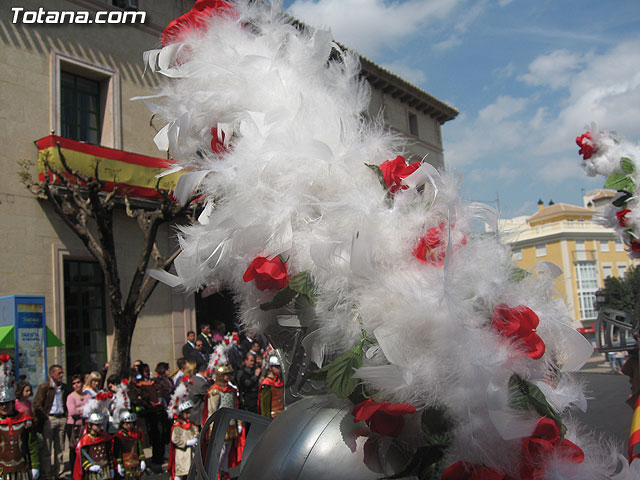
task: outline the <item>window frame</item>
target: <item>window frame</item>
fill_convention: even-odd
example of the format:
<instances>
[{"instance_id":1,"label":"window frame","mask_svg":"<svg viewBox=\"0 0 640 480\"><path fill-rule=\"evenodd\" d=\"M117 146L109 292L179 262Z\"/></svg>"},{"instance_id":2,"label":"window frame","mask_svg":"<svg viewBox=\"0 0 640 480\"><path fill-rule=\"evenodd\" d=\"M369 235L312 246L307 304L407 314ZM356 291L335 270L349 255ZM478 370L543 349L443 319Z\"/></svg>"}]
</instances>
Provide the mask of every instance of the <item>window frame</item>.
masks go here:
<instances>
[{"instance_id":1,"label":"window frame","mask_svg":"<svg viewBox=\"0 0 640 480\"><path fill-rule=\"evenodd\" d=\"M547 256L547 245L546 243L541 245L536 245L536 258Z\"/></svg>"},{"instance_id":2,"label":"window frame","mask_svg":"<svg viewBox=\"0 0 640 480\"><path fill-rule=\"evenodd\" d=\"M116 149L122 149L122 134L120 78L119 72L114 68L75 57L67 53L52 49L51 54L51 108L50 112L51 128L55 135L60 135L62 124L61 92L62 84L62 72L65 72L99 82L100 86L99 101L100 112L99 119L101 126L100 137L98 141L98 145Z\"/></svg>"}]
</instances>

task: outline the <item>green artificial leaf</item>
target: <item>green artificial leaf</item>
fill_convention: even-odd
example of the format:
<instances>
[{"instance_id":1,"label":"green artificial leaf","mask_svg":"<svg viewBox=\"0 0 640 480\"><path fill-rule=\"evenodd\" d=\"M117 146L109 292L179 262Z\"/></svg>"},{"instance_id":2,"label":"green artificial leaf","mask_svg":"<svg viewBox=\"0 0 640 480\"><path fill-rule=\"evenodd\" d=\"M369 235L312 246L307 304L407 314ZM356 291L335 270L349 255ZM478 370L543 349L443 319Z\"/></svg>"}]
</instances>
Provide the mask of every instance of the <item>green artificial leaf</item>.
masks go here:
<instances>
[{"instance_id":1,"label":"green artificial leaf","mask_svg":"<svg viewBox=\"0 0 640 480\"><path fill-rule=\"evenodd\" d=\"M377 176L383 188L386 190L387 188L386 184L384 180L384 176L382 171L378 165L370 164L365 163L365 165L371 169Z\"/></svg>"},{"instance_id":2,"label":"green artificial leaf","mask_svg":"<svg viewBox=\"0 0 640 480\"><path fill-rule=\"evenodd\" d=\"M518 267L513 267L515 268L511 271L510 278L513 282L519 282L523 280L530 275L530 272Z\"/></svg>"},{"instance_id":3,"label":"green artificial leaf","mask_svg":"<svg viewBox=\"0 0 640 480\"><path fill-rule=\"evenodd\" d=\"M326 380L331 391L340 398L346 398L353 393L358 383L353 377L355 370L361 367L363 354L361 342L355 347L344 353L331 362L328 366Z\"/></svg>"},{"instance_id":4,"label":"green artificial leaf","mask_svg":"<svg viewBox=\"0 0 640 480\"><path fill-rule=\"evenodd\" d=\"M294 291L302 296L306 297L309 303L313 306L315 305L315 286L312 279L311 275L309 271L305 271L297 274L290 278L288 287Z\"/></svg>"},{"instance_id":5,"label":"green artificial leaf","mask_svg":"<svg viewBox=\"0 0 640 480\"><path fill-rule=\"evenodd\" d=\"M421 423L422 430L429 439L429 445L439 444L443 441L447 441L446 437L447 437L452 427L452 425L446 408L441 406L429 406L422 412Z\"/></svg>"},{"instance_id":6,"label":"green artificial leaf","mask_svg":"<svg viewBox=\"0 0 640 480\"><path fill-rule=\"evenodd\" d=\"M261 304L260 308L265 311L271 310L283 307L290 303L291 301L297 294L294 290L291 289L287 286L277 292L271 301Z\"/></svg>"},{"instance_id":7,"label":"green artificial leaf","mask_svg":"<svg viewBox=\"0 0 640 480\"><path fill-rule=\"evenodd\" d=\"M632 180L624 173L613 173L607 177L606 182L605 180L604 188L615 189L613 190L622 191L632 193L635 191L636 187Z\"/></svg>"},{"instance_id":8,"label":"green artificial leaf","mask_svg":"<svg viewBox=\"0 0 640 480\"><path fill-rule=\"evenodd\" d=\"M635 166L633 162L630 158L626 157L622 157L621 160L620 165L622 170L627 174L633 174L635 170Z\"/></svg>"},{"instance_id":9,"label":"green artificial leaf","mask_svg":"<svg viewBox=\"0 0 640 480\"><path fill-rule=\"evenodd\" d=\"M535 385L527 381L515 373L509 380L509 386L512 393L512 398L511 402L513 407L519 409L533 411L537 412L541 416L554 420L561 430L563 436L566 432L566 427L563 423L559 415L555 412L546 399L542 391Z\"/></svg>"}]
</instances>

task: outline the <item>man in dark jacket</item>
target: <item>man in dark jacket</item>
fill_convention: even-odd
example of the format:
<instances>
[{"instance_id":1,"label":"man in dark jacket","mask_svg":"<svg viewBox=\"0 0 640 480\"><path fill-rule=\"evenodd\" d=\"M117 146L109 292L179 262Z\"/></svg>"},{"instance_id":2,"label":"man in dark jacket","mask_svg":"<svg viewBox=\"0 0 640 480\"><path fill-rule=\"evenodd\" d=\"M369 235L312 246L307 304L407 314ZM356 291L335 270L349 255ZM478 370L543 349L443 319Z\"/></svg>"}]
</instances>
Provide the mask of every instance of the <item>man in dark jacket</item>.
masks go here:
<instances>
[{"instance_id":1,"label":"man in dark jacket","mask_svg":"<svg viewBox=\"0 0 640 480\"><path fill-rule=\"evenodd\" d=\"M204 403L206 399L206 395L211 384L204 375L207 368L207 363L199 364L197 374L192 377L193 383L189 390L189 398L193 404L190 417L190 421L199 426L202 424L202 414Z\"/></svg>"},{"instance_id":2,"label":"man in dark jacket","mask_svg":"<svg viewBox=\"0 0 640 480\"><path fill-rule=\"evenodd\" d=\"M195 355L195 348L196 334L194 331L190 331L187 333L186 342L182 348L182 357L189 361L195 361L191 358Z\"/></svg>"},{"instance_id":3,"label":"man in dark jacket","mask_svg":"<svg viewBox=\"0 0 640 480\"><path fill-rule=\"evenodd\" d=\"M215 343L212 336L210 324L206 323L201 325L201 331L196 340L197 341L202 341L203 345L202 352L207 356L211 354L215 348Z\"/></svg>"},{"instance_id":4,"label":"man in dark jacket","mask_svg":"<svg viewBox=\"0 0 640 480\"><path fill-rule=\"evenodd\" d=\"M71 390L62 380L64 372L61 365L54 364L49 367L49 380L39 385L33 403L33 409L36 416L44 438L44 448L41 458L41 476L43 480L57 479L62 475L66 419L67 413L66 400Z\"/></svg>"},{"instance_id":5,"label":"man in dark jacket","mask_svg":"<svg viewBox=\"0 0 640 480\"><path fill-rule=\"evenodd\" d=\"M255 367L255 356L252 354L247 354L243 366L239 371L237 376L238 386L240 397L241 408L250 412L257 413L258 392L260 384L260 379L261 369Z\"/></svg>"}]
</instances>

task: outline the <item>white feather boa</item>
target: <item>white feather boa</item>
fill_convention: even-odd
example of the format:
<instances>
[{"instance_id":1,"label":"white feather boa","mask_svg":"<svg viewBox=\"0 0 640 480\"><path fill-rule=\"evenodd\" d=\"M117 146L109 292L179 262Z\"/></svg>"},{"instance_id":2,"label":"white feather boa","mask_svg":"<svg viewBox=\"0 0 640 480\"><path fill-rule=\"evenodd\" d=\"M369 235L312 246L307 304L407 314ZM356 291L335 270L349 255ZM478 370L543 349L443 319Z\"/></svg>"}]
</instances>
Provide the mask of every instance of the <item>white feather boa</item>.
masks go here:
<instances>
[{"instance_id":1,"label":"white feather boa","mask_svg":"<svg viewBox=\"0 0 640 480\"><path fill-rule=\"evenodd\" d=\"M360 79L358 56L335 46L328 31L295 28L279 9L259 2L236 2L234 15L212 16L201 29L195 29L160 50L144 54L151 68L169 78L157 94L143 100L168 122L156 138L157 145L170 150L184 173L175 194L185 200L196 190L206 197L208 204L198 224L181 228L179 239L183 251L175 262L177 276L154 274L165 282L193 291L204 286L223 286L234 291L243 324L258 331L275 321L277 310L265 311L259 305L272 299L274 292L257 290L255 282L244 282L243 275L256 256L286 258L289 273L310 272L317 292L314 323L319 329L324 350L333 357L355 346L363 332L378 344L370 347L356 375L379 400L410 403L417 408L444 404L454 420L454 441L447 451L444 466L460 460L497 469L517 478L521 459L520 441L533 433L538 415L509 407L509 380L515 374L541 386L550 404L560 413L585 404L581 387L569 377L589 357L592 347L567 324L569 319L565 304L553 297L553 271L544 268L516 282L510 252L497 235L475 234L470 227L475 217L496 217L490 208L462 203L456 178L425 166L404 182L409 187L390 197L368 164L379 165L402 152L399 139L363 114L369 102L369 86ZM519 347L491 328L492 312L500 304L528 306L540 319L537 333L546 345L546 353L537 361L519 353ZM555 479L594 479L612 476L619 458L572 427L566 436L583 449L587 459L579 465L557 456L547 466ZM444 252L442 266L420 262L412 252L431 228L440 228ZM215 154L211 146L213 126L226 152ZM557 386L547 381L553 368L566 371Z\"/></svg>"}]
</instances>

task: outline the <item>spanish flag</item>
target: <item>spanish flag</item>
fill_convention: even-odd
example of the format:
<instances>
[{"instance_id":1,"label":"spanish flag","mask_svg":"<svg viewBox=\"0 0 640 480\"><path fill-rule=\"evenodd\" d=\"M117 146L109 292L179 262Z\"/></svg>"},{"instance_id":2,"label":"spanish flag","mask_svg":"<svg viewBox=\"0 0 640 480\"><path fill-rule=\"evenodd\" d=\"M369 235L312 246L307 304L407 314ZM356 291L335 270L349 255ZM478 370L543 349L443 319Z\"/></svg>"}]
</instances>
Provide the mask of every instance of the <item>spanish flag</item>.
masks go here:
<instances>
[{"instance_id":1,"label":"spanish flag","mask_svg":"<svg viewBox=\"0 0 640 480\"><path fill-rule=\"evenodd\" d=\"M634 412L632 421L629 441L628 458L630 463L636 458L640 458L640 395L636 400L634 407Z\"/></svg>"},{"instance_id":2,"label":"spanish flag","mask_svg":"<svg viewBox=\"0 0 640 480\"><path fill-rule=\"evenodd\" d=\"M173 191L182 172L175 172L159 178L155 176L172 166L172 161L89 144L53 135L37 140L39 181L45 181L45 175L50 175L46 168L45 161L53 168L73 182L75 180L65 170L60 157L61 152L70 167L85 175L93 176L97 168L99 179L105 182L104 191L112 191L117 183L119 194L135 198L142 198L154 200L162 197L156 189L156 184L160 190Z\"/></svg>"}]
</instances>

